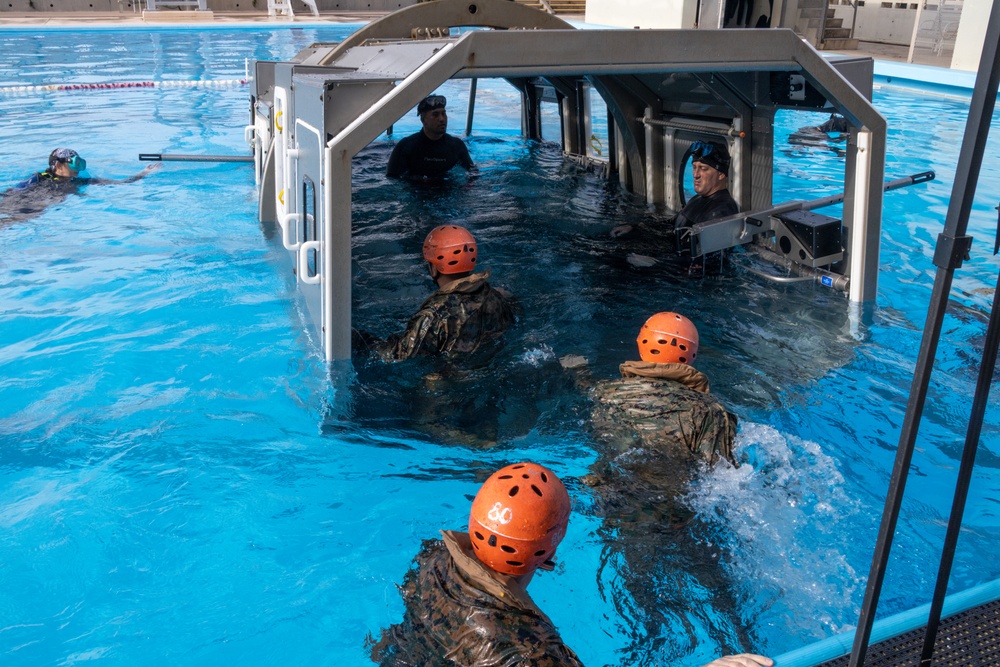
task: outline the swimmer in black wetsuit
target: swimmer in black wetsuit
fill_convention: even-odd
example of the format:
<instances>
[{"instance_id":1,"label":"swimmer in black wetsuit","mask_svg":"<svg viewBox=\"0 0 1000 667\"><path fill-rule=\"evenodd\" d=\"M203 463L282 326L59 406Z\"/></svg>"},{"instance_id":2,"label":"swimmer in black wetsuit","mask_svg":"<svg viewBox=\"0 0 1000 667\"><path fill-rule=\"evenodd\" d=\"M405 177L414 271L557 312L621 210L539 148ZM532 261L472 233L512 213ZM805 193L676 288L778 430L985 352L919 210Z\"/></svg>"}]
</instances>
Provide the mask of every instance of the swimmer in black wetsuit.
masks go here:
<instances>
[{"instance_id":1,"label":"swimmer in black wetsuit","mask_svg":"<svg viewBox=\"0 0 1000 667\"><path fill-rule=\"evenodd\" d=\"M393 149L387 167L386 176L393 178L403 178L417 182L440 181L446 179L448 173L456 164L471 172L475 168L464 141L446 133L447 127L446 98L440 95L430 95L418 104L418 113L423 126L421 130L399 141Z\"/></svg>"},{"instance_id":2,"label":"swimmer in black wetsuit","mask_svg":"<svg viewBox=\"0 0 1000 667\"><path fill-rule=\"evenodd\" d=\"M694 190L696 194L673 219L673 227L677 237L681 236L681 231L696 224L706 221L725 218L739 213L739 206L728 191L728 175L731 159L728 149L724 143L698 141L692 144L691 149ZM655 258L630 252L628 262L634 266L652 266L658 262ZM633 230L633 225L620 225L611 230L611 237L618 237L626 235ZM689 272L693 268L702 269L702 264L689 264L683 265ZM684 243L677 243L676 248L682 248Z\"/></svg>"},{"instance_id":3,"label":"swimmer in black wetsuit","mask_svg":"<svg viewBox=\"0 0 1000 667\"><path fill-rule=\"evenodd\" d=\"M837 113L833 113L822 125L801 127L790 135L788 139L789 144L825 149L829 150L842 157L846 155L846 145L850 129L846 119Z\"/></svg>"},{"instance_id":4,"label":"swimmer in black wetsuit","mask_svg":"<svg viewBox=\"0 0 1000 667\"><path fill-rule=\"evenodd\" d=\"M724 144L712 142L696 142L692 147L692 164L695 195L675 218L675 229L681 229L704 221L732 216L739 212L739 207L728 191L728 173L731 160L728 150Z\"/></svg>"},{"instance_id":5,"label":"swimmer in black wetsuit","mask_svg":"<svg viewBox=\"0 0 1000 667\"><path fill-rule=\"evenodd\" d=\"M58 148L50 153L47 170L36 173L0 195L0 226L33 218L45 211L49 206L61 203L71 194L78 194L81 186L110 184L131 183L143 178L151 171L159 167L161 163L154 163L135 175L126 179L118 180L87 177L82 179L79 174L87 169L87 163L74 149Z\"/></svg>"}]
</instances>

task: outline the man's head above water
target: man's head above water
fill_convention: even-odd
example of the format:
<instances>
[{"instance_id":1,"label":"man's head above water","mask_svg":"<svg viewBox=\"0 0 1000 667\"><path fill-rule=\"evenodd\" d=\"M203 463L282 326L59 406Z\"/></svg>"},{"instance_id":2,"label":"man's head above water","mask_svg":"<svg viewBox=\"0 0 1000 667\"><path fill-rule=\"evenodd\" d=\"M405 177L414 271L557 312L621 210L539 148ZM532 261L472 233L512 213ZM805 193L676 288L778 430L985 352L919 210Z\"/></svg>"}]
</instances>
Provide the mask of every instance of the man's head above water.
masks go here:
<instances>
[{"instance_id":1,"label":"man's head above water","mask_svg":"<svg viewBox=\"0 0 1000 667\"><path fill-rule=\"evenodd\" d=\"M728 149L723 143L698 141L692 144L692 163L695 192L705 198L721 190L728 188L728 175L731 159Z\"/></svg>"},{"instance_id":2,"label":"man's head above water","mask_svg":"<svg viewBox=\"0 0 1000 667\"><path fill-rule=\"evenodd\" d=\"M417 110L423 127L423 131L427 137L433 140L437 140L444 136L447 130L447 125L446 98L441 95L430 95L422 100L419 104Z\"/></svg>"},{"instance_id":3,"label":"man's head above water","mask_svg":"<svg viewBox=\"0 0 1000 667\"><path fill-rule=\"evenodd\" d=\"M75 150L67 148L57 148L50 154L48 162L48 171L55 176L65 178L73 178L86 169L86 162Z\"/></svg>"}]
</instances>

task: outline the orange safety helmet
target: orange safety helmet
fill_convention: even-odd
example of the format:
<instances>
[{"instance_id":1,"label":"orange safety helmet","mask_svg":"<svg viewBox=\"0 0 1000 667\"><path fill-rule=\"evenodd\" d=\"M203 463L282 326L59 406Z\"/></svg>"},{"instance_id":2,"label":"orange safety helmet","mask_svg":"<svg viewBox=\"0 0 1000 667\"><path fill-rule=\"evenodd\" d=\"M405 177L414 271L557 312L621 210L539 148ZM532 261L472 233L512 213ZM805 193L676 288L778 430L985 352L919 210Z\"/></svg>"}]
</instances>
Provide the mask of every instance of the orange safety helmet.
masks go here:
<instances>
[{"instance_id":1,"label":"orange safety helmet","mask_svg":"<svg viewBox=\"0 0 1000 667\"><path fill-rule=\"evenodd\" d=\"M430 232L424 241L423 250L423 258L431 263L438 272L444 274L451 274L471 272L475 267L477 252L476 243L470 232L465 228L454 225L446 225L437 227Z\"/></svg>"},{"instance_id":2,"label":"orange safety helmet","mask_svg":"<svg viewBox=\"0 0 1000 667\"><path fill-rule=\"evenodd\" d=\"M535 463L517 463L500 469L488 478L475 497L470 513L469 533L474 551L479 560L495 571L510 575L529 574L552 558L556 548L565 535L570 511L569 496L563 484L551 470Z\"/></svg>"},{"instance_id":3,"label":"orange safety helmet","mask_svg":"<svg viewBox=\"0 0 1000 667\"><path fill-rule=\"evenodd\" d=\"M682 315L671 312L661 312L650 317L641 328L637 340L640 356L643 361L657 363L677 363L692 364L696 358L699 345L698 331L693 323Z\"/></svg>"}]
</instances>

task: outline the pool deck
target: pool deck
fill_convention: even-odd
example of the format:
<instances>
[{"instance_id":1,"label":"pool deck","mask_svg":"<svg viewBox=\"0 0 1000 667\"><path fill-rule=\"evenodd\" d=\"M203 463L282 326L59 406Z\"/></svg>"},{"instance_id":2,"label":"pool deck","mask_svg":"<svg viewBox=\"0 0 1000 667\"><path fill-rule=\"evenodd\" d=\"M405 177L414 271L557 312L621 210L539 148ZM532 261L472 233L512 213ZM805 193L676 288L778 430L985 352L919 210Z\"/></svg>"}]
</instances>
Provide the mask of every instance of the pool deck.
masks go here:
<instances>
[{"instance_id":1,"label":"pool deck","mask_svg":"<svg viewBox=\"0 0 1000 667\"><path fill-rule=\"evenodd\" d=\"M269 17L266 11L215 11L165 10L150 12L137 9L133 11L111 12L18 12L0 11L0 28L21 29L28 27L81 29L201 26L221 27L232 26L289 26L312 27L326 23L368 23L383 16L389 12L377 11L323 11L318 18L307 13L299 13L292 19L285 17ZM951 56L940 56L919 52L915 54L915 63L907 63L908 47L904 46L861 41L857 50L844 51L836 50L825 53L872 57L875 61L876 84L921 89L926 92L967 96L974 85L975 73L949 69ZM572 23L585 23L583 15L559 15Z\"/></svg>"},{"instance_id":2,"label":"pool deck","mask_svg":"<svg viewBox=\"0 0 1000 667\"><path fill-rule=\"evenodd\" d=\"M300 25L322 23L367 23L383 16L389 12L358 12L352 11L320 12L319 19L307 13L297 15L292 19L285 17L269 17L266 11L259 12L179 11L164 10L152 12L137 11L131 12L12 12L0 11L0 27L73 27L82 28L112 26L123 27L212 25L239 25L248 24L271 25Z\"/></svg>"}]
</instances>

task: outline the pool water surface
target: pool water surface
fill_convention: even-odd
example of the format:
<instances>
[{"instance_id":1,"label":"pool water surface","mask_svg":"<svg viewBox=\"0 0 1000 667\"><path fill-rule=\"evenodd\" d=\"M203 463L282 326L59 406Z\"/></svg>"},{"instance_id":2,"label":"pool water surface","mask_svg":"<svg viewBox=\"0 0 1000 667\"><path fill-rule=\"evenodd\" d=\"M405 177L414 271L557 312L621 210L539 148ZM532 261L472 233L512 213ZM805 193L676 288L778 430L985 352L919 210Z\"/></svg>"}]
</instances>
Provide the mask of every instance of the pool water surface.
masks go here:
<instances>
[{"instance_id":1,"label":"pool water surface","mask_svg":"<svg viewBox=\"0 0 1000 667\"><path fill-rule=\"evenodd\" d=\"M536 575L530 592L586 665L700 665L724 651L749 650L774 655L851 628L856 623L934 276L933 249L945 215L968 106L963 100L876 89L874 104L889 120L888 178L934 169L938 180L885 195L878 301L857 309L820 285L769 283L735 262L721 275L691 280L659 266L639 270L624 260L627 252L654 251L607 234L618 223L658 226L666 214L564 161L557 146L520 140L516 92L503 82L480 82L470 148L481 178L429 192L383 178L392 140L382 136L354 160L354 324L382 337L399 329L432 288L418 254L424 234L435 225L456 222L473 230L492 281L516 294L521 316L499 355L458 379L442 401L428 381L431 362L327 367L309 331L287 262L256 217L257 194L248 165L170 162L135 184L92 185L30 220L0 226L0 663L7 665L130 664L366 665L366 641L403 615L397 587L423 540L466 525L470 500L487 474L506 463L531 459L554 469L568 485L575 508L555 572ZM681 529L649 540L624 539L600 516L584 477L595 458L584 399L557 366L563 354L585 355L594 377L613 377L620 362L636 357L635 335L646 316L661 309L689 314L702 334L698 366L711 378L713 391L740 419L737 468L718 466L678 493L697 516ZM249 87L229 85L0 94L0 184L24 180L57 145L78 149L93 175L120 180L141 170L138 153L244 154ZM911 608L930 600L997 270L991 253L997 202L978 197L970 224L973 258L957 273L879 616ZM287 59L312 42L339 40L358 26L290 30L0 31L0 87L132 81L233 81L244 77L246 59ZM996 579L1000 453L996 397L990 403L950 591ZM837 192L844 164L835 151L786 145L788 134L825 116L780 113L775 200L809 199ZM453 133L463 129L468 82L446 83ZM983 165L980 194L1000 190L1000 170L994 159ZM395 125L396 140L419 126L412 113Z\"/></svg>"}]
</instances>

